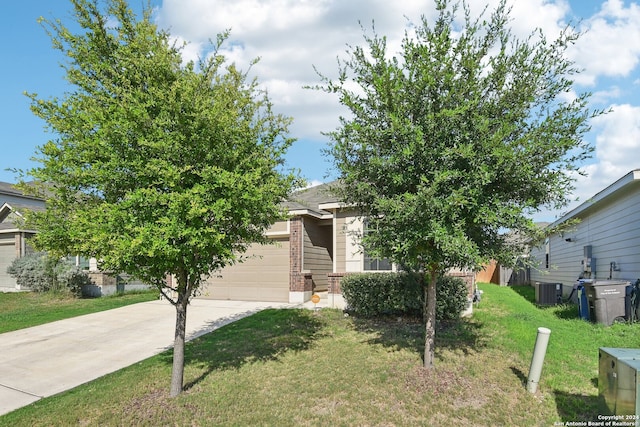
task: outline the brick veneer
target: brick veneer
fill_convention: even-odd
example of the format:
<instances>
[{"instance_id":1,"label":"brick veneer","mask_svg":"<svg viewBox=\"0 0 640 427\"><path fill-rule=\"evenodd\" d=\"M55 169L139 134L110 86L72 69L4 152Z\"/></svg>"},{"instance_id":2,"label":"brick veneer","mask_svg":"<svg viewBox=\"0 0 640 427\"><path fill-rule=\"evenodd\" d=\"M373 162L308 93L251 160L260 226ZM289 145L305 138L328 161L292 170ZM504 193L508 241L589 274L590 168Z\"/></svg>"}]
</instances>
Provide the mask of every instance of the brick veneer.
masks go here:
<instances>
[{"instance_id":1,"label":"brick veneer","mask_svg":"<svg viewBox=\"0 0 640 427\"><path fill-rule=\"evenodd\" d=\"M302 272L303 258L303 221L302 217L294 217L290 219L290 235L289 239L290 247L290 292L313 292L313 287L312 272Z\"/></svg>"},{"instance_id":2,"label":"brick veneer","mask_svg":"<svg viewBox=\"0 0 640 427\"><path fill-rule=\"evenodd\" d=\"M327 273L328 279L328 294L341 294L341 278L350 273L346 273L342 272L340 273Z\"/></svg>"},{"instance_id":3,"label":"brick veneer","mask_svg":"<svg viewBox=\"0 0 640 427\"><path fill-rule=\"evenodd\" d=\"M448 276L457 277L461 279L465 282L467 289L469 298L472 298L475 288L475 274L468 272L451 272L447 274Z\"/></svg>"}]
</instances>

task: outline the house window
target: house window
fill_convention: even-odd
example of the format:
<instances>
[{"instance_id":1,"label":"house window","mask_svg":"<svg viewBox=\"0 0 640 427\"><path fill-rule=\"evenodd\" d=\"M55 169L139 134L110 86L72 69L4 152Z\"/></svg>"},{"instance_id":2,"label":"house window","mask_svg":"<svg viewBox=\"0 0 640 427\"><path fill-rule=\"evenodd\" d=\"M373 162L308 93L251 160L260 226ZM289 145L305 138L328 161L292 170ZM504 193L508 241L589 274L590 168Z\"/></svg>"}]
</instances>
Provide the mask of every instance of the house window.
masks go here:
<instances>
[{"instance_id":1,"label":"house window","mask_svg":"<svg viewBox=\"0 0 640 427\"><path fill-rule=\"evenodd\" d=\"M549 238L545 239L545 268L548 269L549 269L549 257L550 249Z\"/></svg>"},{"instance_id":2,"label":"house window","mask_svg":"<svg viewBox=\"0 0 640 427\"><path fill-rule=\"evenodd\" d=\"M363 271L391 271L392 267L391 262L387 259L378 259L368 254L366 250L363 250L363 254L364 262ZM365 219L363 231L363 235L365 235L370 231L369 226L367 221Z\"/></svg>"},{"instance_id":3,"label":"house window","mask_svg":"<svg viewBox=\"0 0 640 427\"><path fill-rule=\"evenodd\" d=\"M392 269L391 264L388 259L378 259L368 256L366 252L364 254L364 271L391 271Z\"/></svg>"},{"instance_id":4,"label":"house window","mask_svg":"<svg viewBox=\"0 0 640 427\"><path fill-rule=\"evenodd\" d=\"M81 256L76 256L74 260L75 262L75 266L79 267L82 270L89 270L89 258L88 258Z\"/></svg>"}]
</instances>

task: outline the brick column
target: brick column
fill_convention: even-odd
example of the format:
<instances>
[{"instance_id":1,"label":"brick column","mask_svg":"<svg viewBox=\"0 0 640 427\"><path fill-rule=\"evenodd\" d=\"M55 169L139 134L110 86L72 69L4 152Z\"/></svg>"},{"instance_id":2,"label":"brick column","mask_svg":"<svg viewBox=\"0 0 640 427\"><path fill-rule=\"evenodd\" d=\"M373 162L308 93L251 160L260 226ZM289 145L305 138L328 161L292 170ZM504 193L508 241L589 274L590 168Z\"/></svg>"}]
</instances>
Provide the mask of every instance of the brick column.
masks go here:
<instances>
[{"instance_id":1,"label":"brick column","mask_svg":"<svg viewBox=\"0 0 640 427\"><path fill-rule=\"evenodd\" d=\"M341 285L340 287L342 277L349 273L327 273L328 279L328 294L341 294Z\"/></svg>"},{"instance_id":2,"label":"brick column","mask_svg":"<svg viewBox=\"0 0 640 427\"><path fill-rule=\"evenodd\" d=\"M307 301L311 297L313 290L312 272L303 271L303 240L304 236L303 229L303 218L298 216L290 219L290 234L289 238L290 248L290 269L289 273L290 295L296 294L296 297L290 296L290 302L302 302Z\"/></svg>"},{"instance_id":3,"label":"brick column","mask_svg":"<svg viewBox=\"0 0 640 427\"><path fill-rule=\"evenodd\" d=\"M339 273L327 273L328 281L328 306L333 308L344 309L346 308L346 303L342 295L341 288L341 281L343 277L350 273L341 272Z\"/></svg>"}]
</instances>

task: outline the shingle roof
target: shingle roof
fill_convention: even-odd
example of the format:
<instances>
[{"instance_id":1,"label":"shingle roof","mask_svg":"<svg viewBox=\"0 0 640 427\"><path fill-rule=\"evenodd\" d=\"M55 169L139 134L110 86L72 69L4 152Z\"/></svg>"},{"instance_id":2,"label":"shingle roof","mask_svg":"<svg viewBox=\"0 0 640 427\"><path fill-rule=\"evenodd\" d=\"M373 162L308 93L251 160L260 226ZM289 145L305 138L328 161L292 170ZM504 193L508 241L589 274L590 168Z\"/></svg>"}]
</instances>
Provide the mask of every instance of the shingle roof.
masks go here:
<instances>
[{"instance_id":1,"label":"shingle roof","mask_svg":"<svg viewBox=\"0 0 640 427\"><path fill-rule=\"evenodd\" d=\"M15 195L16 195L20 196L24 194L19 190L15 188L15 185L7 182L1 182L0 180L0 194Z\"/></svg>"},{"instance_id":2,"label":"shingle roof","mask_svg":"<svg viewBox=\"0 0 640 427\"><path fill-rule=\"evenodd\" d=\"M15 196L23 197L24 198L38 200L43 200L39 197L27 194L16 188L16 184L5 182L0 181L0 195ZM33 182L27 182L26 185L33 185Z\"/></svg>"},{"instance_id":3,"label":"shingle roof","mask_svg":"<svg viewBox=\"0 0 640 427\"><path fill-rule=\"evenodd\" d=\"M293 194L283 205L290 211L307 210L320 215L330 214L331 213L318 207L320 206L318 205L340 201L338 197L332 193L331 189L335 186L336 181L327 183L301 190Z\"/></svg>"}]
</instances>

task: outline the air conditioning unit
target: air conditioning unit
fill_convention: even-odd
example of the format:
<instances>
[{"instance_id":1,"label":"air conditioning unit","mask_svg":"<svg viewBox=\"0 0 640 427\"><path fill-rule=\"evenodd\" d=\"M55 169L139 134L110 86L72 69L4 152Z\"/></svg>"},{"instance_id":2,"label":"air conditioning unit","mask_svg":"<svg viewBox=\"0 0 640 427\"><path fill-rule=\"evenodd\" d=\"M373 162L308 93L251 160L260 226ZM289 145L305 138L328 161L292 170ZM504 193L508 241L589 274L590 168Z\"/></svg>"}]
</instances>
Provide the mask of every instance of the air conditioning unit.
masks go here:
<instances>
[{"instance_id":1,"label":"air conditioning unit","mask_svg":"<svg viewBox=\"0 0 640 427\"><path fill-rule=\"evenodd\" d=\"M535 295L537 304L545 306L554 305L562 303L563 291L563 285L560 283L541 283L535 282Z\"/></svg>"}]
</instances>

